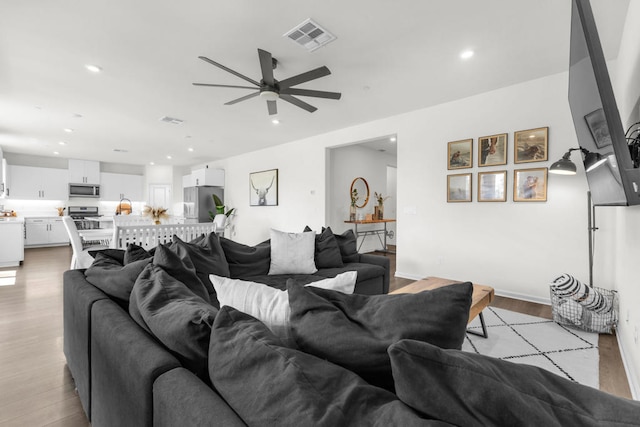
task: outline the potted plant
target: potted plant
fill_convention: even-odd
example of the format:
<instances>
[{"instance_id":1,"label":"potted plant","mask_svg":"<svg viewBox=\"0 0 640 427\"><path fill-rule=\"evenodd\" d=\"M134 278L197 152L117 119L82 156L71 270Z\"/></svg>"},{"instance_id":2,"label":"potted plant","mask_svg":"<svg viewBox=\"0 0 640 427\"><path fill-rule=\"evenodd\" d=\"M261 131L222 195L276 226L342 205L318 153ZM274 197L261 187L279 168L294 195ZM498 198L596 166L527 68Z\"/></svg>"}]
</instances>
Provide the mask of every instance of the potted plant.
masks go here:
<instances>
[{"instance_id":1,"label":"potted plant","mask_svg":"<svg viewBox=\"0 0 640 427\"><path fill-rule=\"evenodd\" d=\"M377 206L374 209L374 219L381 220L383 219L384 215L384 201L385 201L391 197L389 196L383 197L382 193L378 194L377 192L373 192L377 202Z\"/></svg>"},{"instance_id":2,"label":"potted plant","mask_svg":"<svg viewBox=\"0 0 640 427\"><path fill-rule=\"evenodd\" d=\"M209 215L215 224L218 229L222 229L226 226L228 217L234 212L235 208L232 208L225 212L226 207L222 201L217 195L213 194L212 196L214 201L216 212L209 211Z\"/></svg>"}]
</instances>

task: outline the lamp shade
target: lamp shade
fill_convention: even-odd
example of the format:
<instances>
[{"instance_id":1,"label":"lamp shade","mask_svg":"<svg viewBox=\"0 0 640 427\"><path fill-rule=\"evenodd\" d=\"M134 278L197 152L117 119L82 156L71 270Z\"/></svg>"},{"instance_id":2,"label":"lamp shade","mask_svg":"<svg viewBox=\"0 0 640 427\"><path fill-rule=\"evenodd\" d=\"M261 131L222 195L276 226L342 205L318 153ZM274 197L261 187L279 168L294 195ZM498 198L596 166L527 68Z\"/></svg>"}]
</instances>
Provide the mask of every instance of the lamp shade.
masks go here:
<instances>
[{"instance_id":1,"label":"lamp shade","mask_svg":"<svg viewBox=\"0 0 640 427\"><path fill-rule=\"evenodd\" d=\"M567 152L563 158L552 164L549 169L549 173L565 175L575 175L577 170L575 163L569 159L570 152Z\"/></svg>"}]
</instances>

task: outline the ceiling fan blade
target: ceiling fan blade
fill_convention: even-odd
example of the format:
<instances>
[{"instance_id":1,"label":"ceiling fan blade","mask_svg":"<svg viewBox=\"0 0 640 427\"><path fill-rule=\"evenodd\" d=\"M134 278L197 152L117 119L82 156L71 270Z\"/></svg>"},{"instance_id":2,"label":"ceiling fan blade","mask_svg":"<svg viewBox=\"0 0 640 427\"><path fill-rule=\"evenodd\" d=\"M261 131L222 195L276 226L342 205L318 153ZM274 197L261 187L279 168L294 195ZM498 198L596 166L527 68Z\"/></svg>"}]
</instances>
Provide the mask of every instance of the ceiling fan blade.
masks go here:
<instances>
[{"instance_id":1,"label":"ceiling fan blade","mask_svg":"<svg viewBox=\"0 0 640 427\"><path fill-rule=\"evenodd\" d=\"M273 115L277 114L277 108L276 101L267 100L267 104L269 115Z\"/></svg>"},{"instance_id":2,"label":"ceiling fan blade","mask_svg":"<svg viewBox=\"0 0 640 427\"><path fill-rule=\"evenodd\" d=\"M280 96L280 100L281 99L299 107L311 113L317 110L317 108L299 99L287 94L282 94L281 92Z\"/></svg>"},{"instance_id":3,"label":"ceiling fan blade","mask_svg":"<svg viewBox=\"0 0 640 427\"><path fill-rule=\"evenodd\" d=\"M258 96L260 92L259 91L255 91L257 92L235 99L224 104L225 105L232 105L251 98Z\"/></svg>"},{"instance_id":4,"label":"ceiling fan blade","mask_svg":"<svg viewBox=\"0 0 640 427\"><path fill-rule=\"evenodd\" d=\"M341 93L314 90L291 88L281 89L279 94L285 94L301 96L306 96L322 98L333 99L337 100L341 98Z\"/></svg>"},{"instance_id":5,"label":"ceiling fan blade","mask_svg":"<svg viewBox=\"0 0 640 427\"><path fill-rule=\"evenodd\" d=\"M282 90L299 84L323 77L331 74L330 70L326 66L322 66L313 70L291 77L279 82L279 86Z\"/></svg>"},{"instance_id":6,"label":"ceiling fan blade","mask_svg":"<svg viewBox=\"0 0 640 427\"><path fill-rule=\"evenodd\" d=\"M229 85L215 84L195 83L191 83L195 86L217 87L233 88L237 88L246 89L256 90L256 88L254 87L243 86Z\"/></svg>"},{"instance_id":7,"label":"ceiling fan blade","mask_svg":"<svg viewBox=\"0 0 640 427\"><path fill-rule=\"evenodd\" d=\"M212 60L208 58L203 56L199 56L199 60L200 59L224 70L251 83L259 87L260 83L229 68Z\"/></svg>"},{"instance_id":8,"label":"ceiling fan blade","mask_svg":"<svg viewBox=\"0 0 640 427\"><path fill-rule=\"evenodd\" d=\"M274 86L275 82L274 80L273 67L273 59L271 53L261 49L258 49L259 58L263 82L269 86Z\"/></svg>"}]
</instances>

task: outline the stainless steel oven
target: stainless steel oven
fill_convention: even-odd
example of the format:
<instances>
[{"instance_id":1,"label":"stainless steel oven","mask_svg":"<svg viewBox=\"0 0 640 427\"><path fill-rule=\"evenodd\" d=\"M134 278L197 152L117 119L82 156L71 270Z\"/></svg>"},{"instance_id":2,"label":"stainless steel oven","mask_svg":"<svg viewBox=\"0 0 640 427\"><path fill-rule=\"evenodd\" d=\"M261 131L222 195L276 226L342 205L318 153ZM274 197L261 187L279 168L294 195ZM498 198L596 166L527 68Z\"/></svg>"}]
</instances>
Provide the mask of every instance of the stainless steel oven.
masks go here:
<instances>
[{"instance_id":1,"label":"stainless steel oven","mask_svg":"<svg viewBox=\"0 0 640 427\"><path fill-rule=\"evenodd\" d=\"M90 220L91 217L95 218L100 216L98 211L98 207L94 206L68 206L68 214L74 221L78 230L83 230L99 228L99 222Z\"/></svg>"}]
</instances>

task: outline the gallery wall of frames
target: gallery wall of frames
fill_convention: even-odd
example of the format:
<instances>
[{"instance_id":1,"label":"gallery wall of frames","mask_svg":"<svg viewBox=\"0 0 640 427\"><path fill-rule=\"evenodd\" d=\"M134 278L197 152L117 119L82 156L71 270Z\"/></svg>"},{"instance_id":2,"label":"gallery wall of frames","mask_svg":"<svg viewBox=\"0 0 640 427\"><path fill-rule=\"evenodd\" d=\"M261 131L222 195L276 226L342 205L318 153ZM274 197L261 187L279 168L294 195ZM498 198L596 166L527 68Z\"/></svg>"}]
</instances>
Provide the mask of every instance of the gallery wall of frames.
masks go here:
<instances>
[{"instance_id":1,"label":"gallery wall of frames","mask_svg":"<svg viewBox=\"0 0 640 427\"><path fill-rule=\"evenodd\" d=\"M536 162L548 162L549 134L549 127L542 127L527 130L515 131L510 142L508 132L478 137L475 142L473 138L448 142L447 157L447 167L448 171L461 170L461 172L447 174L447 202L456 203L473 202L475 189L475 200L479 202L504 202L508 201L507 184L508 179L513 179L513 193L511 199L515 202L547 202L547 167L534 167ZM462 170L475 167L487 169L477 172L475 181L472 172L464 173ZM514 166L512 172L506 169L511 158Z\"/></svg>"}]
</instances>

